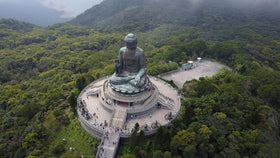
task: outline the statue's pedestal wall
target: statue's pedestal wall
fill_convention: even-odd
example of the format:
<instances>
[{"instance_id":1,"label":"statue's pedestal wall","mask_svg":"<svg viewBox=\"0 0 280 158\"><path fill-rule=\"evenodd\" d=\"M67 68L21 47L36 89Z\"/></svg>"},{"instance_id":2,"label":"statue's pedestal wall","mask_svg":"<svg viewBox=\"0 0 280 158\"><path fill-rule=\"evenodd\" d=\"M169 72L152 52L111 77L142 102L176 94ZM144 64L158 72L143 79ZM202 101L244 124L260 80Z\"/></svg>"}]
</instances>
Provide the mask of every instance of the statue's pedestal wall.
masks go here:
<instances>
[{"instance_id":1,"label":"statue's pedestal wall","mask_svg":"<svg viewBox=\"0 0 280 158\"><path fill-rule=\"evenodd\" d=\"M120 94L111 89L108 82L109 76L90 83L80 94L78 100L78 109L77 111L81 124L85 130L96 138L101 139L102 135L109 129L118 129L121 138L129 138L135 123L139 124L141 129L144 130L147 137L156 133L156 128L152 128L152 124L156 122L158 126L163 125L168 126L179 114L181 108L181 104L178 92L169 85L163 81L152 77L150 77L151 83L151 87L148 89L136 95L126 95ZM170 112L171 116L169 120L166 119Z\"/></svg>"},{"instance_id":2,"label":"statue's pedestal wall","mask_svg":"<svg viewBox=\"0 0 280 158\"><path fill-rule=\"evenodd\" d=\"M141 92L138 94L124 95L114 91L109 85L111 83L106 82L104 86L105 86L104 90L106 91L102 92L107 94L107 95L110 99L122 102L135 103L141 103L151 96L151 95L153 92L152 90L148 90Z\"/></svg>"}]
</instances>

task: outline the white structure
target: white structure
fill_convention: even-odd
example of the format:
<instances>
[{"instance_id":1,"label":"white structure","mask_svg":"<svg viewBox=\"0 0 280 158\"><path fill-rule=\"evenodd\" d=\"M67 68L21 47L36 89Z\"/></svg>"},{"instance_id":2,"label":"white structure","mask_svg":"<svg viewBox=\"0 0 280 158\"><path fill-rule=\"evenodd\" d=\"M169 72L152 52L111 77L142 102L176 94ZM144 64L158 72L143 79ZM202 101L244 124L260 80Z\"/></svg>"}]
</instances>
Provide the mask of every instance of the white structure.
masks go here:
<instances>
[{"instance_id":1,"label":"white structure","mask_svg":"<svg viewBox=\"0 0 280 158\"><path fill-rule=\"evenodd\" d=\"M101 144L99 147L96 157L114 157L120 140L128 140L136 123L140 124L140 129L145 131L145 136L150 136L155 134L158 127L158 125L169 126L172 121L177 117L181 109L181 104L177 90L174 90L171 86L164 84L165 82L154 77L149 78L151 82L150 88L136 95L125 95L112 90L108 82L108 77L104 77L89 84L80 94L78 98L78 105L77 111L80 123L85 130L93 136L101 140Z\"/></svg>"}]
</instances>

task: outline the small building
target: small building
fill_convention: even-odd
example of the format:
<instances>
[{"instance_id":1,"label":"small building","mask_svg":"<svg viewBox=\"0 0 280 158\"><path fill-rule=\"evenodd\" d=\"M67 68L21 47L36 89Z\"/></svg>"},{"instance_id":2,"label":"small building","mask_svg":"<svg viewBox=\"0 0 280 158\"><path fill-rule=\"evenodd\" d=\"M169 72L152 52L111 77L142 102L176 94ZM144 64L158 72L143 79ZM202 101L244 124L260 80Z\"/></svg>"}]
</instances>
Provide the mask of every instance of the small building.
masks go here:
<instances>
[{"instance_id":1,"label":"small building","mask_svg":"<svg viewBox=\"0 0 280 158\"><path fill-rule=\"evenodd\" d=\"M193 61L188 61L187 63L183 64L182 65L182 69L185 70L191 69L193 66Z\"/></svg>"}]
</instances>

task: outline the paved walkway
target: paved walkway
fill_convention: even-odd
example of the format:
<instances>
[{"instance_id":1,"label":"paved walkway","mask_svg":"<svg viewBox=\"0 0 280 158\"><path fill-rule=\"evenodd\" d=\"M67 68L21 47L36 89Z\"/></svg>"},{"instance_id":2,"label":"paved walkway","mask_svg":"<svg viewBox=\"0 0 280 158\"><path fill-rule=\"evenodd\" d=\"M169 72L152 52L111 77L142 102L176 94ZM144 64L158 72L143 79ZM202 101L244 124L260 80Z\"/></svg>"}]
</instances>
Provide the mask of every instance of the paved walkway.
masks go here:
<instances>
[{"instance_id":1,"label":"paved walkway","mask_svg":"<svg viewBox=\"0 0 280 158\"><path fill-rule=\"evenodd\" d=\"M214 75L220 71L223 67L226 67L227 69L231 69L230 68L224 65L217 62L207 61L209 60L204 60L201 62L196 62L194 63L195 67L193 69L185 70L178 71L170 74L159 76L161 77L168 80L173 80L176 85L180 88L182 88L184 83L193 79L199 79L200 77L204 77L208 76L209 77Z\"/></svg>"},{"instance_id":2,"label":"paved walkway","mask_svg":"<svg viewBox=\"0 0 280 158\"><path fill-rule=\"evenodd\" d=\"M102 139L101 144L98 149L98 151L96 155L96 158L113 158L115 156L115 152L116 153L120 138L119 132L116 130L107 129L107 130L104 134Z\"/></svg>"}]
</instances>

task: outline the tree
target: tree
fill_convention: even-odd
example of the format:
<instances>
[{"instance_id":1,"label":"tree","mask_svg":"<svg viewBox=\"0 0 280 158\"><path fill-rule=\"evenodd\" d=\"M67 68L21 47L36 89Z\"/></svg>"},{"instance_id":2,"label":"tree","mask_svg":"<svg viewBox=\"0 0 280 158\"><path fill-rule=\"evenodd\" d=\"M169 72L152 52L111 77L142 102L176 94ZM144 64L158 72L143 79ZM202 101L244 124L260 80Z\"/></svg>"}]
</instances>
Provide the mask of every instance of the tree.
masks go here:
<instances>
[{"instance_id":1,"label":"tree","mask_svg":"<svg viewBox=\"0 0 280 158\"><path fill-rule=\"evenodd\" d=\"M188 56L198 55L199 56L203 56L205 51L207 51L208 47L207 43L205 41L201 40L195 40L191 41L192 42L186 44L184 47L184 51L186 51Z\"/></svg>"},{"instance_id":2,"label":"tree","mask_svg":"<svg viewBox=\"0 0 280 158\"><path fill-rule=\"evenodd\" d=\"M145 133L142 129L139 134L139 143L143 142L144 141Z\"/></svg>"},{"instance_id":3,"label":"tree","mask_svg":"<svg viewBox=\"0 0 280 158\"><path fill-rule=\"evenodd\" d=\"M160 126L157 130L157 132L153 143L154 149L158 149L164 151L168 150L170 146L171 136L170 130L168 129L164 126Z\"/></svg>"},{"instance_id":4,"label":"tree","mask_svg":"<svg viewBox=\"0 0 280 158\"><path fill-rule=\"evenodd\" d=\"M77 90L76 88L72 90L68 99L68 101L70 105L71 106L74 113L76 112L77 100L77 98L79 94L78 88Z\"/></svg>"},{"instance_id":5,"label":"tree","mask_svg":"<svg viewBox=\"0 0 280 158\"><path fill-rule=\"evenodd\" d=\"M198 131L198 137L197 138L202 141L204 142L208 142L210 137L212 133L212 132L206 125L202 125L200 129Z\"/></svg>"},{"instance_id":6,"label":"tree","mask_svg":"<svg viewBox=\"0 0 280 158\"><path fill-rule=\"evenodd\" d=\"M156 150L159 146L161 146L163 141L164 135L164 131L163 126L160 126L157 130L154 142L154 145L156 146Z\"/></svg>"},{"instance_id":7,"label":"tree","mask_svg":"<svg viewBox=\"0 0 280 158\"><path fill-rule=\"evenodd\" d=\"M67 152L61 155L60 158L81 158L80 154L76 151L72 152Z\"/></svg>"},{"instance_id":8,"label":"tree","mask_svg":"<svg viewBox=\"0 0 280 158\"><path fill-rule=\"evenodd\" d=\"M163 154L163 158L171 158L172 156L171 152L167 151L166 150Z\"/></svg>"},{"instance_id":9,"label":"tree","mask_svg":"<svg viewBox=\"0 0 280 158\"><path fill-rule=\"evenodd\" d=\"M29 119L31 119L40 109L40 105L39 107L36 103L32 102L30 103L25 104L23 107L21 107L18 114L21 116L23 116Z\"/></svg>"},{"instance_id":10,"label":"tree","mask_svg":"<svg viewBox=\"0 0 280 158\"><path fill-rule=\"evenodd\" d=\"M19 148L16 152L14 156L14 158L25 158L26 156L26 149L24 148Z\"/></svg>"},{"instance_id":11,"label":"tree","mask_svg":"<svg viewBox=\"0 0 280 158\"><path fill-rule=\"evenodd\" d=\"M182 152L183 150L187 145L191 145L195 146L197 145L196 138L196 133L194 132L188 132L185 130L181 130L183 131L179 131L172 139L172 140L171 144L176 148L180 149Z\"/></svg>"},{"instance_id":12,"label":"tree","mask_svg":"<svg viewBox=\"0 0 280 158\"><path fill-rule=\"evenodd\" d=\"M174 46L167 49L169 50L165 53L164 52L164 57L166 61L172 60L171 61L179 63L180 62L185 59L184 58L185 55L181 53L183 52L182 47Z\"/></svg>"},{"instance_id":13,"label":"tree","mask_svg":"<svg viewBox=\"0 0 280 158\"><path fill-rule=\"evenodd\" d=\"M22 145L22 147L27 149L31 147L33 147L33 148L37 145L39 145L40 141L38 139L38 134L36 133L28 133L23 140Z\"/></svg>"},{"instance_id":14,"label":"tree","mask_svg":"<svg viewBox=\"0 0 280 158\"><path fill-rule=\"evenodd\" d=\"M223 120L228 116L222 112L218 112L216 116L217 119L221 121L222 120Z\"/></svg>"},{"instance_id":15,"label":"tree","mask_svg":"<svg viewBox=\"0 0 280 158\"><path fill-rule=\"evenodd\" d=\"M136 123L134 127L134 129L129 140L131 146L135 147L140 143L139 140L140 139L138 135L137 134L139 130L139 128L140 128L138 123Z\"/></svg>"},{"instance_id":16,"label":"tree","mask_svg":"<svg viewBox=\"0 0 280 158\"><path fill-rule=\"evenodd\" d=\"M210 53L215 55L216 58L219 59L226 61L229 61L232 54L235 54L242 53L244 50L242 43L235 42L223 41L224 42L219 42L214 45L210 50Z\"/></svg>"},{"instance_id":17,"label":"tree","mask_svg":"<svg viewBox=\"0 0 280 158\"><path fill-rule=\"evenodd\" d=\"M268 143L261 147L257 154L258 157L261 158L268 158L266 157L273 158L278 158L280 154L280 145L278 143L274 142L269 142L271 143Z\"/></svg>"},{"instance_id":18,"label":"tree","mask_svg":"<svg viewBox=\"0 0 280 158\"><path fill-rule=\"evenodd\" d=\"M225 149L221 151L218 155L221 157L233 158L240 157L240 155L236 150L229 148L225 148Z\"/></svg>"},{"instance_id":19,"label":"tree","mask_svg":"<svg viewBox=\"0 0 280 158\"><path fill-rule=\"evenodd\" d=\"M185 147L183 151L183 156L189 158L194 158L197 151L195 146L193 145L189 145Z\"/></svg>"},{"instance_id":20,"label":"tree","mask_svg":"<svg viewBox=\"0 0 280 158\"><path fill-rule=\"evenodd\" d=\"M153 152L153 158L162 158L163 157L163 153L159 150L157 150Z\"/></svg>"},{"instance_id":21,"label":"tree","mask_svg":"<svg viewBox=\"0 0 280 158\"><path fill-rule=\"evenodd\" d=\"M211 93L218 92L220 91L218 86L210 81L210 80L202 78L201 78L199 82L198 82L196 87L195 88L196 93L197 91L198 97L201 97L202 95L206 95Z\"/></svg>"},{"instance_id":22,"label":"tree","mask_svg":"<svg viewBox=\"0 0 280 158\"><path fill-rule=\"evenodd\" d=\"M183 120L186 124L187 126L190 122L191 123L193 117L195 113L193 109L194 109L191 103L188 99L184 99L182 102L182 105L185 106L184 114L183 116Z\"/></svg>"},{"instance_id":23,"label":"tree","mask_svg":"<svg viewBox=\"0 0 280 158\"><path fill-rule=\"evenodd\" d=\"M133 154L124 154L126 155L122 155L121 158L135 158L137 157Z\"/></svg>"},{"instance_id":24,"label":"tree","mask_svg":"<svg viewBox=\"0 0 280 158\"><path fill-rule=\"evenodd\" d=\"M79 77L76 81L76 88L80 91L82 91L86 86L87 85L86 80L84 76Z\"/></svg>"},{"instance_id":25,"label":"tree","mask_svg":"<svg viewBox=\"0 0 280 158\"><path fill-rule=\"evenodd\" d=\"M134 131L138 132L140 128L139 123L137 122L134 127Z\"/></svg>"},{"instance_id":26,"label":"tree","mask_svg":"<svg viewBox=\"0 0 280 158\"><path fill-rule=\"evenodd\" d=\"M39 158L36 156L27 156L29 157L25 157L28 158Z\"/></svg>"},{"instance_id":27,"label":"tree","mask_svg":"<svg viewBox=\"0 0 280 158\"><path fill-rule=\"evenodd\" d=\"M280 93L280 85L278 84L270 84L268 85L263 85L258 89L260 97L272 104L272 105L276 106L278 105L279 107L280 101L280 97L279 99Z\"/></svg>"},{"instance_id":28,"label":"tree","mask_svg":"<svg viewBox=\"0 0 280 158\"><path fill-rule=\"evenodd\" d=\"M49 150L53 155L58 156L65 152L66 150L62 142L63 141L55 141L50 145Z\"/></svg>"}]
</instances>

